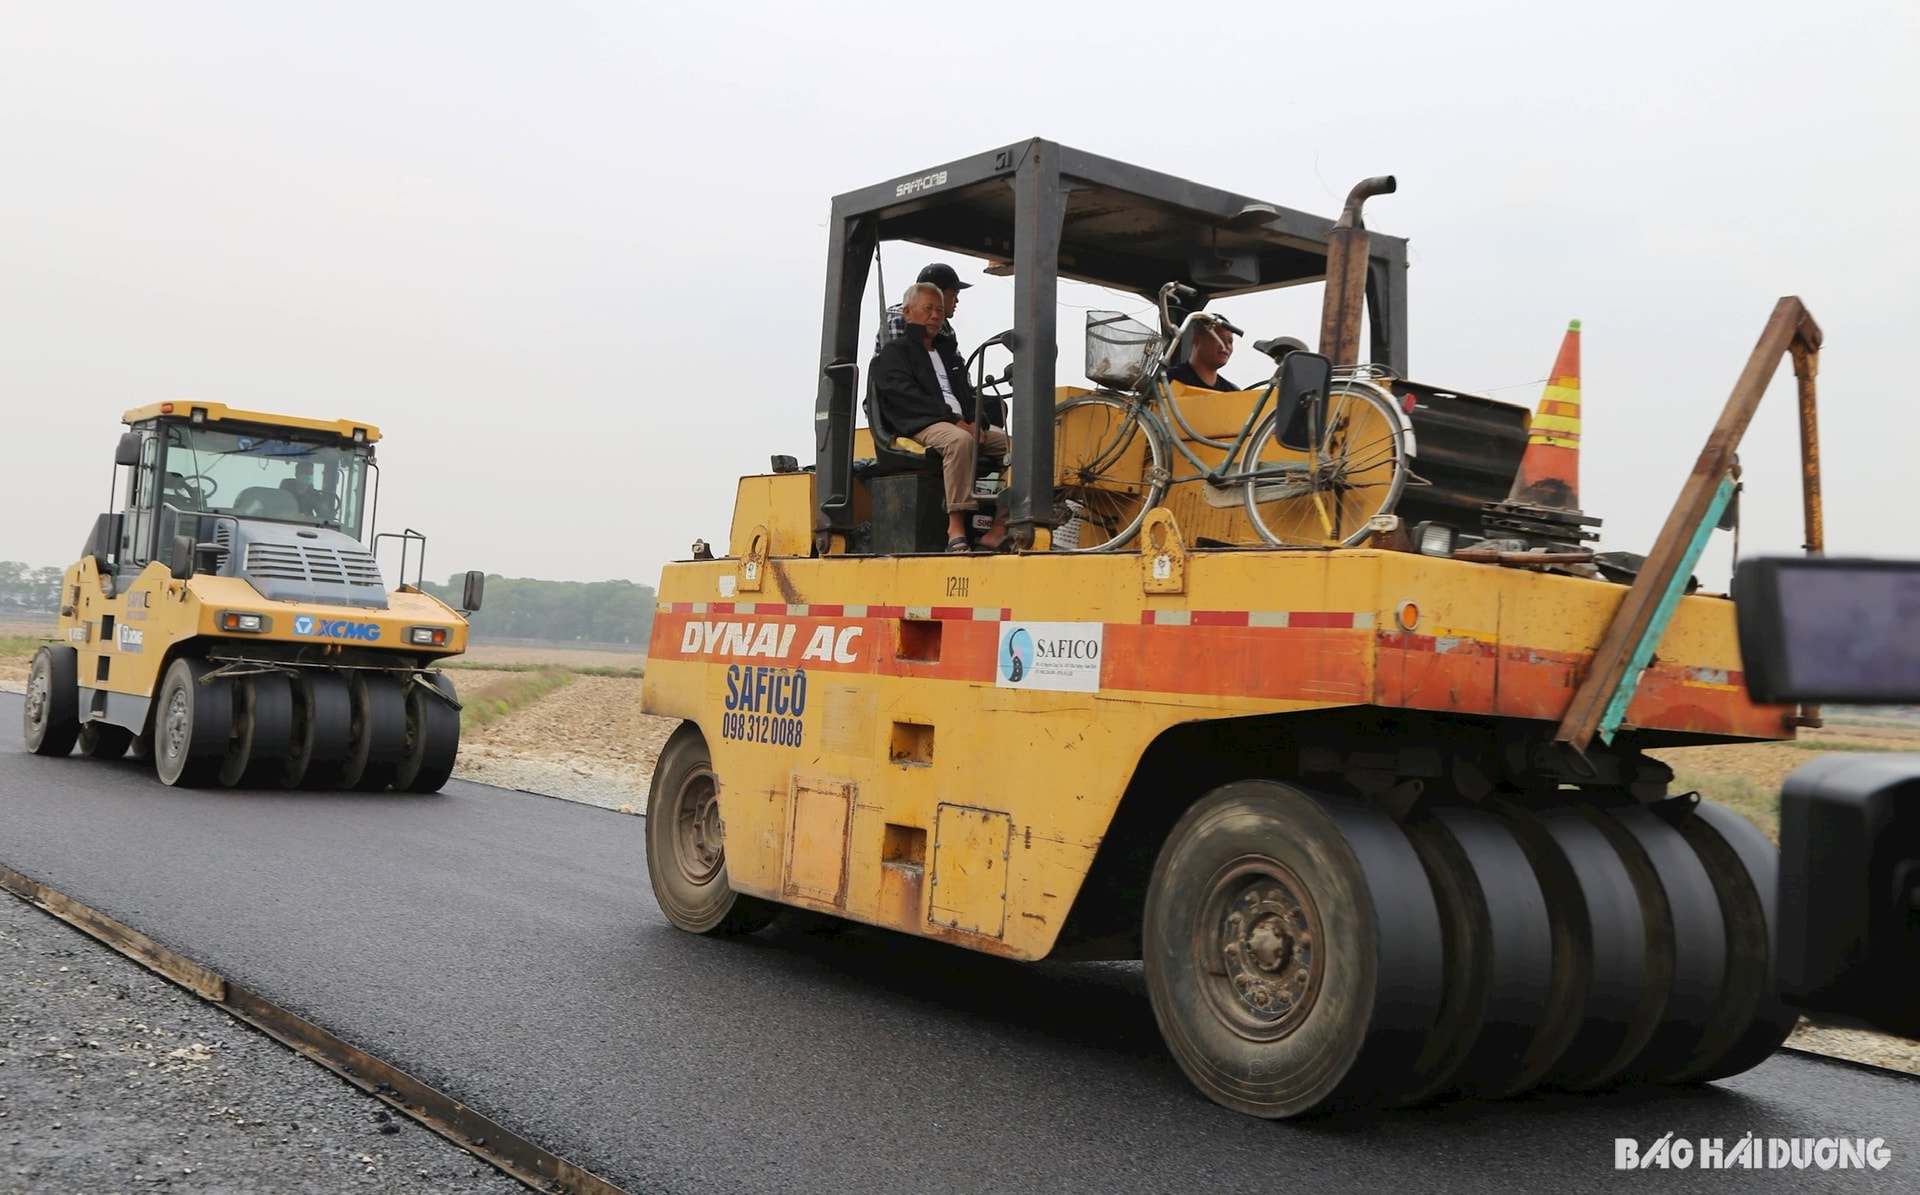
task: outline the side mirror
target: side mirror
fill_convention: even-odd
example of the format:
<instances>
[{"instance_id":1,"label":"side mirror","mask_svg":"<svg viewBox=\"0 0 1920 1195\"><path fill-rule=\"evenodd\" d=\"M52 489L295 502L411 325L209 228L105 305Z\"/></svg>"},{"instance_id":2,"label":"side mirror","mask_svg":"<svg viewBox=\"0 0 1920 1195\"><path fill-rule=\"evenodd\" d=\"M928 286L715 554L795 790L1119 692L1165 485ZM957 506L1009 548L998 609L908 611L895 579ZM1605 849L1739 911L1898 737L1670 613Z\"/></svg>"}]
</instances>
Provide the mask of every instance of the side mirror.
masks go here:
<instances>
[{"instance_id":1,"label":"side mirror","mask_svg":"<svg viewBox=\"0 0 1920 1195\"><path fill-rule=\"evenodd\" d=\"M462 609L464 613L470 614L480 610L484 593L486 575L480 570L470 570L465 575L462 600Z\"/></svg>"},{"instance_id":2,"label":"side mirror","mask_svg":"<svg viewBox=\"0 0 1920 1195\"><path fill-rule=\"evenodd\" d=\"M140 463L143 438L140 432L129 432L122 434L117 443L114 462L116 466L134 466Z\"/></svg>"},{"instance_id":3,"label":"side mirror","mask_svg":"<svg viewBox=\"0 0 1920 1195\"><path fill-rule=\"evenodd\" d=\"M1331 360L1323 354L1295 350L1287 353L1281 361L1275 419L1281 430L1279 440L1285 447L1304 452L1311 448L1312 429L1319 427L1326 399L1332 385L1333 367Z\"/></svg>"},{"instance_id":4,"label":"side mirror","mask_svg":"<svg viewBox=\"0 0 1920 1195\"><path fill-rule=\"evenodd\" d=\"M120 543L123 515L109 513L99 515L81 555L93 557L102 573L110 570L112 559L117 555Z\"/></svg>"},{"instance_id":5,"label":"side mirror","mask_svg":"<svg viewBox=\"0 0 1920 1195\"><path fill-rule=\"evenodd\" d=\"M195 542L193 536L183 535L176 535L173 540L169 563L170 576L177 580L188 580L195 574Z\"/></svg>"}]
</instances>

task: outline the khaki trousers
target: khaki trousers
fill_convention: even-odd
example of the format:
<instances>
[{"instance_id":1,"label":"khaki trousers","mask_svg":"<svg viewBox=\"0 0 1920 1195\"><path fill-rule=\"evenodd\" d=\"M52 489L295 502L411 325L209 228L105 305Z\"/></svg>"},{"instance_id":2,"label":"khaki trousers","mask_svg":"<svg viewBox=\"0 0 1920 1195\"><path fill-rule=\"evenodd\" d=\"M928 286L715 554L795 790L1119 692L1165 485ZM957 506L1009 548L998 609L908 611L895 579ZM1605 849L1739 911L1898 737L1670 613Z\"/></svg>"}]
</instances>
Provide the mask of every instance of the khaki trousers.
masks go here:
<instances>
[{"instance_id":1,"label":"khaki trousers","mask_svg":"<svg viewBox=\"0 0 1920 1195\"><path fill-rule=\"evenodd\" d=\"M937 452L942 459L946 506L948 512L973 510L978 507L973 495L976 461L974 436L953 423L936 423L920 429L911 438L928 449ZM1010 450L1011 441L1003 431L985 428L981 433L980 444L990 456L1005 457Z\"/></svg>"}]
</instances>

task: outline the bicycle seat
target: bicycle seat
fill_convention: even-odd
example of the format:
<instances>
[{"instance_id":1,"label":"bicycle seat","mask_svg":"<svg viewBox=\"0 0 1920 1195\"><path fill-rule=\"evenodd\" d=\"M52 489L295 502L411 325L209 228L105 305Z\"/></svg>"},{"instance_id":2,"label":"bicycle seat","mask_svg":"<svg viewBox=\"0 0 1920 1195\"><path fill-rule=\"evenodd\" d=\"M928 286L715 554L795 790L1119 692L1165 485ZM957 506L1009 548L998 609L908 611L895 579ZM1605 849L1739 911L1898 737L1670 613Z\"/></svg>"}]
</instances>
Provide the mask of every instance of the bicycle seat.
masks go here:
<instances>
[{"instance_id":1,"label":"bicycle seat","mask_svg":"<svg viewBox=\"0 0 1920 1195\"><path fill-rule=\"evenodd\" d=\"M1307 350L1307 345L1298 339L1290 336L1282 336L1253 342L1253 348L1279 362L1290 352Z\"/></svg>"}]
</instances>

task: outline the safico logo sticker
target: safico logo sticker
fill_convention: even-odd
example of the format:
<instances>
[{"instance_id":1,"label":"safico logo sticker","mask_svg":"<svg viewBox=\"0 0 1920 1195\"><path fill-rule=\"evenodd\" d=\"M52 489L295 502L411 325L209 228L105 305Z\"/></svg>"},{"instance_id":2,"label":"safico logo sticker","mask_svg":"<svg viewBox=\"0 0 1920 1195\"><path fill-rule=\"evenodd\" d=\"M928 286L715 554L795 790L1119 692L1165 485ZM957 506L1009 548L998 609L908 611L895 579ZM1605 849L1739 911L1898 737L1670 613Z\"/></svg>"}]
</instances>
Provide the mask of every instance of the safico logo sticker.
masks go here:
<instances>
[{"instance_id":1,"label":"safico logo sticker","mask_svg":"<svg viewBox=\"0 0 1920 1195\"><path fill-rule=\"evenodd\" d=\"M379 641L382 628L377 623L322 619L307 615L300 615L293 620L293 631L298 636L371 642Z\"/></svg>"},{"instance_id":2,"label":"safico logo sticker","mask_svg":"<svg viewBox=\"0 0 1920 1195\"><path fill-rule=\"evenodd\" d=\"M996 687L1096 693L1099 688L1104 625L1100 623L1005 622L1001 624L996 664Z\"/></svg>"}]
</instances>

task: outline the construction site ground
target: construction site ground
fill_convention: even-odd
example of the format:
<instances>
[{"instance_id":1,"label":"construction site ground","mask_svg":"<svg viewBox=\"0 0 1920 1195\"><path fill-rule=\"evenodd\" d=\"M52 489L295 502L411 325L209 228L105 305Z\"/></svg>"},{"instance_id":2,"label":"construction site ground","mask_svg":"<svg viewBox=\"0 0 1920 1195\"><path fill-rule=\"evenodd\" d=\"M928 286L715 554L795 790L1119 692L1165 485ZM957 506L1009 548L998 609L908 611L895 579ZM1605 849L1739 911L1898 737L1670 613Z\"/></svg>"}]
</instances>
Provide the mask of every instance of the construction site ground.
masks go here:
<instances>
[{"instance_id":1,"label":"construction site ground","mask_svg":"<svg viewBox=\"0 0 1920 1195\"><path fill-rule=\"evenodd\" d=\"M464 779L642 814L653 766L676 722L641 713L641 654L585 650L569 647L492 646L478 643L454 674L458 691L468 705L485 700L505 709L464 733L456 775ZM1920 751L1920 718L1865 717L1831 710L1828 727L1804 732L1796 743L1697 747L1656 752L1676 773L1681 785L1740 810L1777 838L1777 792L1786 775L1828 751ZM1920 1075L1920 1043L1869 1032L1803 1024L1788 1045ZM0 689L21 690L27 677L32 647L20 638L49 633L35 624L0 624ZM512 701L532 666L565 672L565 682L522 705Z\"/></svg>"}]
</instances>

